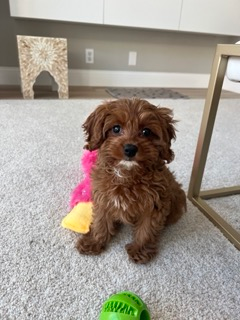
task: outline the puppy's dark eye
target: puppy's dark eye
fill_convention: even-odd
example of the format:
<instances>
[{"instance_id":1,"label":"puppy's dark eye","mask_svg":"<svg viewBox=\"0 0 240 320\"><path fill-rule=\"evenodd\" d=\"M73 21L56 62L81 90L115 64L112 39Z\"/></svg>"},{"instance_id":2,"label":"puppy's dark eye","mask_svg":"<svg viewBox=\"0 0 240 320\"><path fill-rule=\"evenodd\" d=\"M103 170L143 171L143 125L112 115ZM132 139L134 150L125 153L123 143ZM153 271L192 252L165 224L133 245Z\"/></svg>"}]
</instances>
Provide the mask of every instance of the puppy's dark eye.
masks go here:
<instances>
[{"instance_id":1,"label":"puppy's dark eye","mask_svg":"<svg viewBox=\"0 0 240 320\"><path fill-rule=\"evenodd\" d=\"M122 130L121 126L119 125L115 125L114 127L113 125L112 132L115 134L120 134Z\"/></svg>"},{"instance_id":2,"label":"puppy's dark eye","mask_svg":"<svg viewBox=\"0 0 240 320\"><path fill-rule=\"evenodd\" d=\"M151 136L152 135L152 131L148 128L146 128L142 129L142 133L141 131L142 136L147 137Z\"/></svg>"}]
</instances>

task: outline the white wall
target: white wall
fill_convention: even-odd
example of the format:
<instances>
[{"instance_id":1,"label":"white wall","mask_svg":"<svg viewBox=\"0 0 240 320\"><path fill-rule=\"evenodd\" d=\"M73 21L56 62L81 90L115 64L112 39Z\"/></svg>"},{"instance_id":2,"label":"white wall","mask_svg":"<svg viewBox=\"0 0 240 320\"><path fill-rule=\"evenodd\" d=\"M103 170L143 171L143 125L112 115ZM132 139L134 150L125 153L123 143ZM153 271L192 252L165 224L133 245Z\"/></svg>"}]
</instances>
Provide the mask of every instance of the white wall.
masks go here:
<instances>
[{"instance_id":1,"label":"white wall","mask_svg":"<svg viewBox=\"0 0 240 320\"><path fill-rule=\"evenodd\" d=\"M219 43L234 43L238 40L234 37L176 32L105 26L86 24L24 19L15 19L10 17L8 0L0 0L0 39L1 43L0 58L0 67L4 67L4 73L2 68L0 74L6 76L8 67L18 68L18 61L16 39L17 34L40 36L65 37L68 41L68 51L69 69L73 70L72 75L75 84L77 78L82 74L88 70L96 71L127 72L129 76L134 72L141 72L141 76L144 77L144 73L153 74L168 74L172 75L172 79L179 74L192 74L207 75L210 71L216 45ZM94 64L85 64L85 48L94 48L95 58ZM137 51L137 66L128 66L128 55L129 51ZM12 69L9 78L13 79L14 70ZM76 78L74 75L79 74ZM133 76L132 79L137 78Z\"/></svg>"}]
</instances>

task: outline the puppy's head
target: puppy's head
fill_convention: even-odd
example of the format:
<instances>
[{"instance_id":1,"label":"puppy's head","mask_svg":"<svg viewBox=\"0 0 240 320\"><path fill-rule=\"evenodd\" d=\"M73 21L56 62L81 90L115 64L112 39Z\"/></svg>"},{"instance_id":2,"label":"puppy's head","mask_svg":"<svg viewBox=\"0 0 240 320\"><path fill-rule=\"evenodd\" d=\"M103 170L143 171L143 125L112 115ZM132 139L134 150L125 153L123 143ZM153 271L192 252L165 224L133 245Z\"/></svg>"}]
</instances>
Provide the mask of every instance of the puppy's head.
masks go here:
<instances>
[{"instance_id":1,"label":"puppy's head","mask_svg":"<svg viewBox=\"0 0 240 320\"><path fill-rule=\"evenodd\" d=\"M134 164L145 167L165 162L169 163L173 160L174 154L171 148L171 140L175 138L174 122L171 110L164 108L159 108L144 100L136 99L121 99L119 100L107 102L99 106L87 119L83 126L86 136L86 143L85 148L92 150L99 149L100 156L105 158L104 161L109 162L113 165L123 164L129 168Z\"/></svg>"}]
</instances>

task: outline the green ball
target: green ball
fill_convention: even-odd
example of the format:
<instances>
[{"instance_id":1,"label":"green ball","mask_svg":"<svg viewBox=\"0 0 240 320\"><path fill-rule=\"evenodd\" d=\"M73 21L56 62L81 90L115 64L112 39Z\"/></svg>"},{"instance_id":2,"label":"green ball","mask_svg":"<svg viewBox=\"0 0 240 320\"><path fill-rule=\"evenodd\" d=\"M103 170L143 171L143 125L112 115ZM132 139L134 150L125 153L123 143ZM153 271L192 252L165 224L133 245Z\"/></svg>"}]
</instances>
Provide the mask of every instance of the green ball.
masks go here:
<instances>
[{"instance_id":1,"label":"green ball","mask_svg":"<svg viewBox=\"0 0 240 320\"><path fill-rule=\"evenodd\" d=\"M124 291L113 295L108 298L104 303L101 311L99 320L151 320L149 311L146 305L138 296L133 293L129 291Z\"/></svg>"}]
</instances>

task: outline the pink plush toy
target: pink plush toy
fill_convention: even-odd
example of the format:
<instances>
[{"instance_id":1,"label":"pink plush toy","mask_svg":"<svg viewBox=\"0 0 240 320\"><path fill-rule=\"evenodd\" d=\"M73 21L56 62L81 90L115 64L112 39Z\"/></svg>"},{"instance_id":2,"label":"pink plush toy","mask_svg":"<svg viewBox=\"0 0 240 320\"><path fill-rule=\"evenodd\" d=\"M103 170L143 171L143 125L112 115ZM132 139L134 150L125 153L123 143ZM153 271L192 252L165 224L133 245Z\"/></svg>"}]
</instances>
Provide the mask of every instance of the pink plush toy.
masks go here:
<instances>
[{"instance_id":1,"label":"pink plush toy","mask_svg":"<svg viewBox=\"0 0 240 320\"><path fill-rule=\"evenodd\" d=\"M92 167L95 163L97 159L97 151L91 151L85 150L82 157L82 160L81 160L83 172L85 176L84 180L79 183L72 193L70 203L70 207L72 208L78 204L80 202L90 202L91 200L91 188L90 175Z\"/></svg>"},{"instance_id":2,"label":"pink plush toy","mask_svg":"<svg viewBox=\"0 0 240 320\"><path fill-rule=\"evenodd\" d=\"M70 204L71 210L69 214L62 220L62 226L71 230L81 233L86 233L89 231L92 218L91 180L90 177L91 170L96 162L97 158L97 151L89 151L85 150L83 154L81 162L84 174L85 177L73 191L71 195Z\"/></svg>"}]
</instances>

